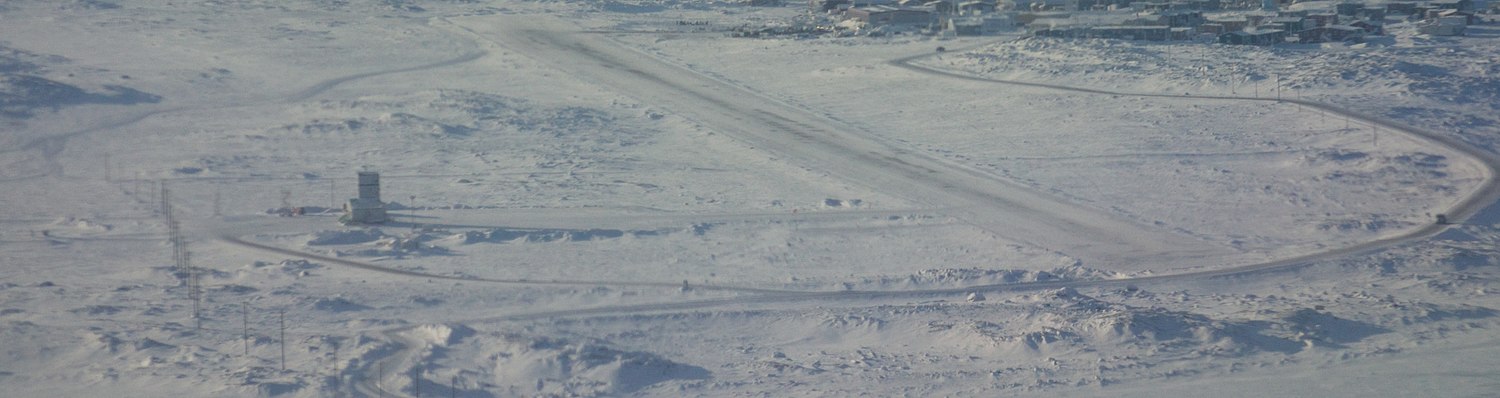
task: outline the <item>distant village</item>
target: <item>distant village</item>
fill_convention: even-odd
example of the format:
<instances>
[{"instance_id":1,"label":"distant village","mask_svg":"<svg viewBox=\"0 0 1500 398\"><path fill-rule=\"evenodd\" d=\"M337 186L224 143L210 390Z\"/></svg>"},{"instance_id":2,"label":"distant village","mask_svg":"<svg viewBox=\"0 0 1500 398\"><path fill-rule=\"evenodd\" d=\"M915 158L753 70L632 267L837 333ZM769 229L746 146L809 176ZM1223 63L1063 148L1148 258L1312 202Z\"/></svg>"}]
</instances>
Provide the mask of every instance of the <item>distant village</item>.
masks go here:
<instances>
[{"instance_id":1,"label":"distant village","mask_svg":"<svg viewBox=\"0 0 1500 398\"><path fill-rule=\"evenodd\" d=\"M1380 3L1323 1L1298 5L1294 0L1074 0L918 0L809 0L808 6L815 17L814 23L799 26L739 30L735 35L748 37L785 34L886 35L918 34L952 36L975 36L1022 32L1045 37L1078 38L1100 38L1151 41L1188 40L1213 41L1224 44L1267 45L1285 43L1359 42L1370 36L1384 36L1387 23L1414 23L1419 33L1434 36L1462 36L1469 26L1485 23L1485 15L1500 13L1493 5L1471 0L1400 1Z\"/></svg>"}]
</instances>

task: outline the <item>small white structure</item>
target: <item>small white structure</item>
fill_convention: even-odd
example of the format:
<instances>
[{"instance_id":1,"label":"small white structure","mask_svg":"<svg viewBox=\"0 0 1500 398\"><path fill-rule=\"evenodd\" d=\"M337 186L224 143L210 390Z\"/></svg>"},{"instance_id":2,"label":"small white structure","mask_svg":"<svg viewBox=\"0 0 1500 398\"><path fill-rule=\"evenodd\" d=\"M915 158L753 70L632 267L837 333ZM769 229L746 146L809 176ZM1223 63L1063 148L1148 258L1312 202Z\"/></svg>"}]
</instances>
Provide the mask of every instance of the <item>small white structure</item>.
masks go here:
<instances>
[{"instance_id":1,"label":"small white structure","mask_svg":"<svg viewBox=\"0 0 1500 398\"><path fill-rule=\"evenodd\" d=\"M384 205L380 200L379 174L375 172L358 172L358 197L352 198L344 205L345 221L351 223L382 223L387 221L387 213Z\"/></svg>"},{"instance_id":2,"label":"small white structure","mask_svg":"<svg viewBox=\"0 0 1500 398\"><path fill-rule=\"evenodd\" d=\"M1464 35L1467 25L1467 21L1466 17L1459 16L1457 17L1443 17L1435 19L1431 19L1421 22L1418 26L1419 33L1437 36L1460 36Z\"/></svg>"}]
</instances>

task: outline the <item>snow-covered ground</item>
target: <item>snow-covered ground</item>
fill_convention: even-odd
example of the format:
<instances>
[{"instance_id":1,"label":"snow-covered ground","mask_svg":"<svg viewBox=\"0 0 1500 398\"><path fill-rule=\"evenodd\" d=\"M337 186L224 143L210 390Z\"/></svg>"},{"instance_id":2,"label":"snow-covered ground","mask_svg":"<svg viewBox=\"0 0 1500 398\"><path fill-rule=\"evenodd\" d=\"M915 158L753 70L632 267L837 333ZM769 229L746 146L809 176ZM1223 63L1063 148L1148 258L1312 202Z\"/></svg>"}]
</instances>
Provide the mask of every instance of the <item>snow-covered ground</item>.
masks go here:
<instances>
[{"instance_id":1,"label":"snow-covered ground","mask_svg":"<svg viewBox=\"0 0 1500 398\"><path fill-rule=\"evenodd\" d=\"M1006 38L729 38L727 29L799 19L802 5L762 8L720 2L317 0L286 1L40 0L0 3L0 390L7 396L522 396L669 395L1482 396L1495 391L1499 209L1493 209L1497 46L1485 26L1464 38L1426 38L1399 24L1393 38L1347 48L1274 48ZM340 226L331 209L354 194L354 171L380 170L395 220L379 227ZM160 197L166 192L202 287L200 327L187 284L177 275ZM1279 74L1284 97L1332 105L1218 98L1268 96ZM1111 91L1100 95L993 79ZM308 210L296 218L273 214L287 205ZM1433 226L1438 213L1452 214L1459 225Z\"/></svg>"}]
</instances>

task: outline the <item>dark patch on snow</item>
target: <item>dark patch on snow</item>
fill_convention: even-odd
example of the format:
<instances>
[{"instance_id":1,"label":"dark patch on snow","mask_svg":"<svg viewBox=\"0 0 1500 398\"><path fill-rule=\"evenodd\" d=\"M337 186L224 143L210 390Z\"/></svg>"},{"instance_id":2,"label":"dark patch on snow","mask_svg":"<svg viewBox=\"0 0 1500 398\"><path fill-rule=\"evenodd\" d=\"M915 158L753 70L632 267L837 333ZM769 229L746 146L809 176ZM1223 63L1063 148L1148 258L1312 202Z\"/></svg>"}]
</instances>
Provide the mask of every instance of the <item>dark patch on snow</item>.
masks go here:
<instances>
[{"instance_id":1,"label":"dark patch on snow","mask_svg":"<svg viewBox=\"0 0 1500 398\"><path fill-rule=\"evenodd\" d=\"M455 235L462 244L467 244L483 242L499 243L520 242L568 242L618 239L626 236L637 237L649 237L665 235L673 231L664 229L654 230L583 229L526 229L496 228L484 231L471 231Z\"/></svg>"},{"instance_id":2,"label":"dark patch on snow","mask_svg":"<svg viewBox=\"0 0 1500 398\"><path fill-rule=\"evenodd\" d=\"M329 298L321 298L314 300L312 307L319 310L331 312L340 312L361 311L371 309L371 307L355 303L340 297L333 297Z\"/></svg>"},{"instance_id":3,"label":"dark patch on snow","mask_svg":"<svg viewBox=\"0 0 1500 398\"><path fill-rule=\"evenodd\" d=\"M256 385L257 395L261 397L274 397L294 394L298 392L304 387L301 383L283 382L263 382Z\"/></svg>"},{"instance_id":4,"label":"dark patch on snow","mask_svg":"<svg viewBox=\"0 0 1500 398\"><path fill-rule=\"evenodd\" d=\"M29 118L39 110L47 110L56 111L64 107L87 104L133 105L143 103L159 103L162 97L119 85L103 85L103 92L91 93L79 87L37 76L27 75L0 75L0 116L15 118Z\"/></svg>"},{"instance_id":5,"label":"dark patch on snow","mask_svg":"<svg viewBox=\"0 0 1500 398\"><path fill-rule=\"evenodd\" d=\"M148 338L144 338L136 342L133 345L136 350L148 350L162 348L175 348L174 345L164 343Z\"/></svg>"},{"instance_id":6,"label":"dark patch on snow","mask_svg":"<svg viewBox=\"0 0 1500 398\"><path fill-rule=\"evenodd\" d=\"M257 292L259 290L249 286L230 284L210 288L211 291L219 293L236 294L245 294Z\"/></svg>"},{"instance_id":7,"label":"dark patch on snow","mask_svg":"<svg viewBox=\"0 0 1500 398\"><path fill-rule=\"evenodd\" d=\"M123 310L124 307L108 305L90 305L83 307L74 309L69 312L77 314L94 316L103 315L112 315L118 313Z\"/></svg>"},{"instance_id":8,"label":"dark patch on snow","mask_svg":"<svg viewBox=\"0 0 1500 398\"><path fill-rule=\"evenodd\" d=\"M416 304L428 307L436 306L444 303L446 301L442 299L434 297L414 296L411 299L412 302Z\"/></svg>"},{"instance_id":9,"label":"dark patch on snow","mask_svg":"<svg viewBox=\"0 0 1500 398\"><path fill-rule=\"evenodd\" d=\"M1367 323L1340 318L1330 314L1310 309L1301 309L1284 316L1283 320L1291 330L1301 335L1306 339L1310 339L1335 347L1341 347L1345 344L1356 342L1370 336L1389 332L1391 330Z\"/></svg>"}]
</instances>

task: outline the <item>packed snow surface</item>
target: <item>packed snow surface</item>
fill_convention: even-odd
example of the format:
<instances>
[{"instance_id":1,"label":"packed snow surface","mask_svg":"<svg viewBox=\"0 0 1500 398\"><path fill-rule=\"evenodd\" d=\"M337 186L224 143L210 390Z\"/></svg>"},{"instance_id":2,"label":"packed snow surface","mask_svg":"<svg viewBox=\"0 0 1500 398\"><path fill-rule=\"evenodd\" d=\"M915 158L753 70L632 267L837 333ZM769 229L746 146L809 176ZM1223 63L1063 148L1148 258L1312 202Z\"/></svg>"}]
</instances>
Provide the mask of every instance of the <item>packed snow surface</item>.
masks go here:
<instances>
[{"instance_id":1,"label":"packed snow surface","mask_svg":"<svg viewBox=\"0 0 1500 398\"><path fill-rule=\"evenodd\" d=\"M793 26L806 20L804 3L767 7L716 1L596 1L295 0L291 1L25 0L0 3L0 388L6 396L860 396L1481 396L1494 393L1500 335L1495 169L1500 137L1496 28L1477 24L1468 37L1429 38L1404 21L1362 44L1256 47L1020 37L938 39L930 36L734 38L728 33L740 26ZM346 226L337 220L364 170L379 171L390 223Z\"/></svg>"}]
</instances>

